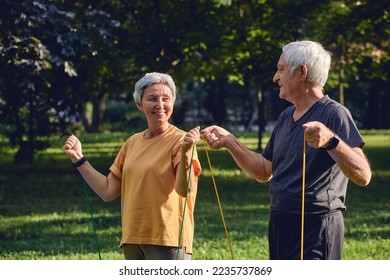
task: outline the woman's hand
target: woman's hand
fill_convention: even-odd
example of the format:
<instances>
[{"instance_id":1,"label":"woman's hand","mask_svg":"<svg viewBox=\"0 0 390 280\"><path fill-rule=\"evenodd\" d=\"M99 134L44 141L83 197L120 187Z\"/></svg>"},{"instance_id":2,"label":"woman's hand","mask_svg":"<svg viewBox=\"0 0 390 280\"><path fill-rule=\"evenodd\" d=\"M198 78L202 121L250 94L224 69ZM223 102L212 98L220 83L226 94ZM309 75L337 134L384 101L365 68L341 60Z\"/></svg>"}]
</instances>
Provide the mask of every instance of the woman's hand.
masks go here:
<instances>
[{"instance_id":1,"label":"woman's hand","mask_svg":"<svg viewBox=\"0 0 390 280\"><path fill-rule=\"evenodd\" d=\"M82 151L82 147L81 143L77 137L73 135L69 136L71 137L68 137L63 148L64 151L69 157L72 161L74 163L81 159L83 156Z\"/></svg>"},{"instance_id":2,"label":"woman's hand","mask_svg":"<svg viewBox=\"0 0 390 280\"><path fill-rule=\"evenodd\" d=\"M184 138L182 145L182 148L183 152L186 152L190 150L193 146L197 144L200 139L200 127L198 126L188 131Z\"/></svg>"}]
</instances>

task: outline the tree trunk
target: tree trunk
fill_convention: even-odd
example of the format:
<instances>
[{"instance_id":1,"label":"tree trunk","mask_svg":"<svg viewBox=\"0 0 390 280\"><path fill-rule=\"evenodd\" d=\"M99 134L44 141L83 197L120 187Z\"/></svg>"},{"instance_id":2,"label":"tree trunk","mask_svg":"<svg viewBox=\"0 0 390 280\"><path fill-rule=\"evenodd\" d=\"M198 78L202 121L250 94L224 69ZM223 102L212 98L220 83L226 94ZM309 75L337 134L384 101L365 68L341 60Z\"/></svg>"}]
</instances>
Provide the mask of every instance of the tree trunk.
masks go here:
<instances>
[{"instance_id":1,"label":"tree trunk","mask_svg":"<svg viewBox=\"0 0 390 280\"><path fill-rule=\"evenodd\" d=\"M106 107L108 100L108 94L106 93L107 94L98 95L98 97L92 102L93 108L92 115L91 132L102 132L103 130L103 121L104 111Z\"/></svg>"},{"instance_id":2,"label":"tree trunk","mask_svg":"<svg viewBox=\"0 0 390 280\"><path fill-rule=\"evenodd\" d=\"M226 112L225 95L224 97L225 90L225 86L226 80L221 78L214 81L209 81L208 91L208 95L205 106L210 113L213 117L213 121L218 125L222 125L226 120Z\"/></svg>"},{"instance_id":3,"label":"tree trunk","mask_svg":"<svg viewBox=\"0 0 390 280\"><path fill-rule=\"evenodd\" d=\"M346 61L345 60L345 54L344 56L345 50L345 42L346 41L342 40L341 45L341 54L339 64L339 101L341 105L345 105L344 88L343 84L344 80L344 69Z\"/></svg>"},{"instance_id":4,"label":"tree trunk","mask_svg":"<svg viewBox=\"0 0 390 280\"><path fill-rule=\"evenodd\" d=\"M262 144L262 142L263 130L265 126L264 107L264 99L263 92L261 87L261 83L258 81L256 81L257 101L258 124L259 128L258 129L258 145L257 150L261 152L263 151Z\"/></svg>"},{"instance_id":5,"label":"tree trunk","mask_svg":"<svg viewBox=\"0 0 390 280\"><path fill-rule=\"evenodd\" d=\"M390 114L388 109L387 109L390 99L389 95L383 90L386 89L386 81L384 82L380 79L372 79L371 82L371 88L370 86L367 102L368 103L366 113L364 117L365 122L363 127L370 129L387 129L390 125Z\"/></svg>"}]
</instances>

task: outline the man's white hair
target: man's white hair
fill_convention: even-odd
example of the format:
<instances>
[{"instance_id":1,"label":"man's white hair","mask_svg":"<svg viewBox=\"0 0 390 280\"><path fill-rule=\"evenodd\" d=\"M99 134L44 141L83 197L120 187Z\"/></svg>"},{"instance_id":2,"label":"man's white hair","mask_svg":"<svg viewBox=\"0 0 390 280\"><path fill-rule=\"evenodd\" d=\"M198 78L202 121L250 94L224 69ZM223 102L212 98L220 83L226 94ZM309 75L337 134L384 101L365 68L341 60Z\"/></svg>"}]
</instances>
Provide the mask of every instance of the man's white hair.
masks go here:
<instances>
[{"instance_id":1,"label":"man's white hair","mask_svg":"<svg viewBox=\"0 0 390 280\"><path fill-rule=\"evenodd\" d=\"M323 47L320 43L311 41L296 41L288 44L283 47L283 51L285 59L291 71L291 75L295 75L295 70L301 65L305 65L308 70L308 80L323 88L327 80L330 67L331 59L331 54L326 50Z\"/></svg>"}]
</instances>

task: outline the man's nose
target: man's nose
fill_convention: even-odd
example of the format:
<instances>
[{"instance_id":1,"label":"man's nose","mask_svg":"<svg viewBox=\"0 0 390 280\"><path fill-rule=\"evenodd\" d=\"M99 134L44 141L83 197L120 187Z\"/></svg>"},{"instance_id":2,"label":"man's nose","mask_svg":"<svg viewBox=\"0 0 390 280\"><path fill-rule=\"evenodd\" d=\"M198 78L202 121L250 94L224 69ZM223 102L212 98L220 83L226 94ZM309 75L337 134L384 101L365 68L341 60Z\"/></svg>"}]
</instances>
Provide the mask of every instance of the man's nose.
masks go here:
<instances>
[{"instance_id":1,"label":"man's nose","mask_svg":"<svg viewBox=\"0 0 390 280\"><path fill-rule=\"evenodd\" d=\"M276 83L278 82L279 78L279 76L277 72L276 72L273 77L273 82Z\"/></svg>"}]
</instances>

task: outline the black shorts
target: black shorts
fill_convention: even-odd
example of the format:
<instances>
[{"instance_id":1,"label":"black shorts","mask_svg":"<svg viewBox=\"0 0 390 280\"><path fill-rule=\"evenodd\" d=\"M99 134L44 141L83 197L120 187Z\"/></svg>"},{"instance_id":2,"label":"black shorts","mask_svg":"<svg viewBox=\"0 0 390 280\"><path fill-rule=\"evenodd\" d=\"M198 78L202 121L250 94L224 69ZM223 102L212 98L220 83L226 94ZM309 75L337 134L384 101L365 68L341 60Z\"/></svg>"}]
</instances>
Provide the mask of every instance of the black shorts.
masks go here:
<instances>
[{"instance_id":1,"label":"black shorts","mask_svg":"<svg viewBox=\"0 0 390 280\"><path fill-rule=\"evenodd\" d=\"M342 247L344 235L344 225L343 216L341 210L323 215L305 215L304 222L304 259L311 260L340 260L342 256ZM301 259L301 215L296 215L276 216L270 215L268 234L270 259L273 260L297 260Z\"/></svg>"}]
</instances>

